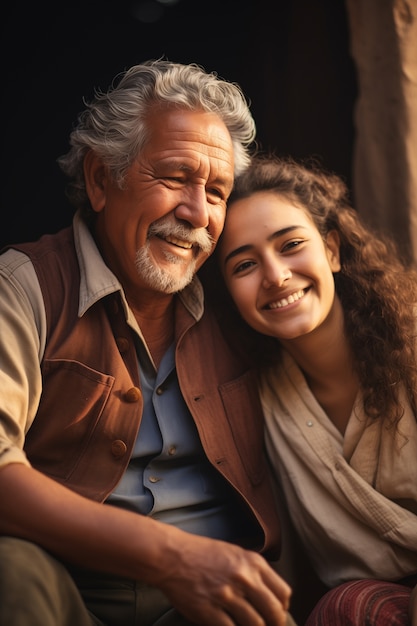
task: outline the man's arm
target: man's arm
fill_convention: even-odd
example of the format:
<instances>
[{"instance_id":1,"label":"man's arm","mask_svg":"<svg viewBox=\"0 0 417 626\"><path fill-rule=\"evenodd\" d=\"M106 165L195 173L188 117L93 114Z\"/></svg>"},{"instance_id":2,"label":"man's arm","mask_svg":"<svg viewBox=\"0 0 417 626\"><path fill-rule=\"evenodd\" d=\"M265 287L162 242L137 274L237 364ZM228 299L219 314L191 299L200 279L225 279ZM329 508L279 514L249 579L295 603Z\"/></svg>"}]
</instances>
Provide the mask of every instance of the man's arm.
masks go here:
<instances>
[{"instance_id":1,"label":"man's arm","mask_svg":"<svg viewBox=\"0 0 417 626\"><path fill-rule=\"evenodd\" d=\"M285 624L291 589L274 571L261 555L227 543L190 534L151 518L92 501L71 491L32 468L20 463L13 463L0 469L0 534L20 537L38 544L60 558L85 567L141 580L162 590L178 610L191 621L204 626L232 626L237 623L247 626L257 626L261 623L271 626L281 626Z\"/></svg>"}]
</instances>

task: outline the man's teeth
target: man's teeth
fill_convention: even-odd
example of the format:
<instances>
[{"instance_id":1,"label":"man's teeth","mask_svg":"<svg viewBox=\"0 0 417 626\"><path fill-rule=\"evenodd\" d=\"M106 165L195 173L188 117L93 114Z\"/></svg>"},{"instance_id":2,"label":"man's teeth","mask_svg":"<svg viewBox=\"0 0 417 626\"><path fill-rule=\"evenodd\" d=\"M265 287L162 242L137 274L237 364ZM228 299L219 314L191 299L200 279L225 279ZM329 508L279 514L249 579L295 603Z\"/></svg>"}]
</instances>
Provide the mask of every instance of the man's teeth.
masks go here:
<instances>
[{"instance_id":1,"label":"man's teeth","mask_svg":"<svg viewBox=\"0 0 417 626\"><path fill-rule=\"evenodd\" d=\"M164 238L166 241L175 245L183 248L188 249L192 248L193 244L187 241L181 240L175 237L171 236L168 236Z\"/></svg>"},{"instance_id":2,"label":"man's teeth","mask_svg":"<svg viewBox=\"0 0 417 626\"><path fill-rule=\"evenodd\" d=\"M303 297L305 292L304 289L300 289L287 297L275 302L269 304L267 308L272 309L285 307L286 306L297 301Z\"/></svg>"}]
</instances>

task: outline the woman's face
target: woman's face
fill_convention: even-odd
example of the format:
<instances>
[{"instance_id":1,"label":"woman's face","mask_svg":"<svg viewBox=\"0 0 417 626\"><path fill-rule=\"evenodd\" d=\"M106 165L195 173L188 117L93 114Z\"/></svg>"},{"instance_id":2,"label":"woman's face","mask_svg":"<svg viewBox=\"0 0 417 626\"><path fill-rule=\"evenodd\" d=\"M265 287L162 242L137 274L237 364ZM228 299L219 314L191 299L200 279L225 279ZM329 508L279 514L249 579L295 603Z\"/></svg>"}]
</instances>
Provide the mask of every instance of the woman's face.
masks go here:
<instances>
[{"instance_id":1,"label":"woman's face","mask_svg":"<svg viewBox=\"0 0 417 626\"><path fill-rule=\"evenodd\" d=\"M307 210L296 205L284 197L269 191L262 191L231 203L227 210L226 223L218 248L219 260L226 285L243 318L257 331L284 340L291 340L311 332L323 324L334 306L335 290L333 272L340 271L338 236L332 231L324 242Z\"/></svg>"}]
</instances>

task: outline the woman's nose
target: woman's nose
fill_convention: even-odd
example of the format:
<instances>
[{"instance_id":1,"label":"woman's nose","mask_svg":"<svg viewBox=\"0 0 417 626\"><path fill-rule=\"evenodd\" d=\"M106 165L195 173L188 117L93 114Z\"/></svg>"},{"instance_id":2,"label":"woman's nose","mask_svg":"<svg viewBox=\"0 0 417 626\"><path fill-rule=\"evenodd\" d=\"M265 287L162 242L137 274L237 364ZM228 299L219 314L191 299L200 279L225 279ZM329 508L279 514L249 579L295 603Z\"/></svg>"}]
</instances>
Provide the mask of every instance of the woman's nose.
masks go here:
<instances>
[{"instance_id":1,"label":"woman's nose","mask_svg":"<svg viewBox=\"0 0 417 626\"><path fill-rule=\"evenodd\" d=\"M281 287L292 275L290 268L285 264L276 261L269 263L268 267L266 267L263 279L263 285L265 289L267 289L273 286L277 286Z\"/></svg>"}]
</instances>

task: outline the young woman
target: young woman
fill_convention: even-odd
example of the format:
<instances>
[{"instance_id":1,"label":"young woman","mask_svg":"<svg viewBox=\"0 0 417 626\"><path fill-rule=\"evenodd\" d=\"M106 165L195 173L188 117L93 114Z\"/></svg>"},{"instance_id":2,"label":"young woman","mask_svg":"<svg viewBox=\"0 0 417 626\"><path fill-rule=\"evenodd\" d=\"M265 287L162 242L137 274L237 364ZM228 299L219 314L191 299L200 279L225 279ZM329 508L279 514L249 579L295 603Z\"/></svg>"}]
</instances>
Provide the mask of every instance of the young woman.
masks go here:
<instances>
[{"instance_id":1,"label":"young woman","mask_svg":"<svg viewBox=\"0 0 417 626\"><path fill-rule=\"evenodd\" d=\"M248 172L238 179L228 207L226 224L217 249L217 262L234 305L223 307L224 330L239 341L235 344L255 361L260 371L260 392L265 416L267 450L275 473L282 486L292 521L321 581L331 589L320 601L306 622L307 626L417 624L417 406L417 274L402 264L392 246L367 229L349 204L347 190L342 180L317 168L275 157L257 156Z\"/></svg>"}]
</instances>

